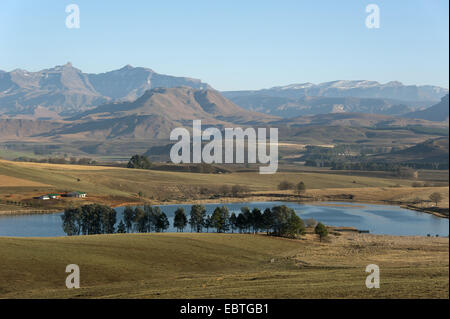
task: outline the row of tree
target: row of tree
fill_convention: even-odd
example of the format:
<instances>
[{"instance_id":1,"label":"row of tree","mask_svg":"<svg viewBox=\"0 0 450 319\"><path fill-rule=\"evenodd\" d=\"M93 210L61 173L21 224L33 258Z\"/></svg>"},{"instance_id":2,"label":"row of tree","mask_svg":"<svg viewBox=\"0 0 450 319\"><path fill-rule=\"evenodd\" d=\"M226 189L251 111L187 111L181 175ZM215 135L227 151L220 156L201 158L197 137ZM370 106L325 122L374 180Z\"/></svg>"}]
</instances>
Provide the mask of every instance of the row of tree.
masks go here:
<instances>
[{"instance_id":1,"label":"row of tree","mask_svg":"<svg viewBox=\"0 0 450 319\"><path fill-rule=\"evenodd\" d=\"M14 161L21 162L30 162L41 163L60 164L81 165L94 165L98 163L96 161L91 159L92 158L77 158L73 157L69 158L65 157L60 157L38 158L33 158L24 156L22 157L15 158Z\"/></svg>"},{"instance_id":2,"label":"row of tree","mask_svg":"<svg viewBox=\"0 0 450 319\"><path fill-rule=\"evenodd\" d=\"M170 224L166 214L158 207L153 207L149 205L145 205L143 208L139 207L133 208L127 206L124 211L123 216L123 222L122 220L118 227L118 232L122 233L127 232L131 232L135 231L143 233L148 232L163 232L169 228Z\"/></svg>"},{"instance_id":3,"label":"row of tree","mask_svg":"<svg viewBox=\"0 0 450 319\"><path fill-rule=\"evenodd\" d=\"M180 207L175 211L173 225L179 232L183 232L189 224L191 232L201 232L205 230L214 229L219 233L227 232L254 233L264 231L269 235L293 237L305 233L305 224L301 218L297 216L294 210L284 205L266 209L262 211L256 207L251 210L247 207L242 207L239 214L229 212L227 206L216 207L212 214L208 215L204 205L192 205L189 218L186 214L184 208ZM116 211L109 207L95 204L74 208L66 209L62 217L64 232L70 236L75 235L108 234L116 232L115 226L116 222ZM142 233L151 232L163 232L169 228L170 224L166 214L158 207L153 207L149 205L142 207L125 207L122 218L117 227L117 233L123 233L138 232Z\"/></svg>"},{"instance_id":4,"label":"row of tree","mask_svg":"<svg viewBox=\"0 0 450 319\"><path fill-rule=\"evenodd\" d=\"M62 216L62 226L65 233L70 236L77 235L110 234L115 232L116 216L116 211L113 209L107 206L95 204L87 205L77 208L70 208L65 210Z\"/></svg>"}]
</instances>

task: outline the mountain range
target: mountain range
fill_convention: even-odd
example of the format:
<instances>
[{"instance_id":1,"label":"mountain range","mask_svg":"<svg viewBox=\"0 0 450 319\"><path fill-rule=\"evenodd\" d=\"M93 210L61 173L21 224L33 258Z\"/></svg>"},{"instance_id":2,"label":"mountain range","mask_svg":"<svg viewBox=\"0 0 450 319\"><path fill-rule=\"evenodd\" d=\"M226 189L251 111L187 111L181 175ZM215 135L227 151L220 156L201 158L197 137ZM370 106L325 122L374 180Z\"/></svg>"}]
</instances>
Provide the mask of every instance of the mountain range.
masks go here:
<instances>
[{"instance_id":1,"label":"mountain range","mask_svg":"<svg viewBox=\"0 0 450 319\"><path fill-rule=\"evenodd\" d=\"M336 127L358 127L363 130L369 127L409 127L413 126L448 127L448 89L430 86L405 86L398 82L383 84L372 81L336 81L316 85L309 83L255 91L219 92L200 80L159 74L148 68L126 66L118 70L97 74L86 74L69 64L35 72L16 70L9 72L0 71L0 140L15 140L24 138L101 141L119 139L167 139L172 129L176 127L191 127L193 119L201 119L205 126L213 125L219 128L237 126L277 126L289 136L305 135L309 127L324 129L332 125Z\"/></svg>"},{"instance_id":2,"label":"mountain range","mask_svg":"<svg viewBox=\"0 0 450 319\"><path fill-rule=\"evenodd\" d=\"M419 108L427 107L434 102L414 102L377 98L339 97L328 97L306 96L298 98L279 97L256 94L254 95L248 95L229 97L231 101L246 109L282 117L285 118L331 113L354 112L397 116L409 113Z\"/></svg>"},{"instance_id":3,"label":"mountain range","mask_svg":"<svg viewBox=\"0 0 450 319\"><path fill-rule=\"evenodd\" d=\"M344 112L353 112L379 114L398 116L429 107L441 99L449 90L434 86L406 86L398 82L391 82L383 84L373 81L334 81L316 85L311 83L297 84L254 91L229 91L221 93L227 98L246 109L287 118L299 116Z\"/></svg>"},{"instance_id":4,"label":"mountain range","mask_svg":"<svg viewBox=\"0 0 450 319\"><path fill-rule=\"evenodd\" d=\"M308 83L298 84L294 84L253 91L228 91L223 94L229 98L233 98L239 96L248 96L259 95L276 97L299 98L307 96L328 97L346 97L390 99L408 101L437 101L443 96L448 93L448 89L435 86L427 85L420 86L414 85L405 85L397 81L393 81L383 84L376 81L359 80L355 81L337 80L338 81L326 82L319 84Z\"/></svg>"},{"instance_id":5,"label":"mountain range","mask_svg":"<svg viewBox=\"0 0 450 319\"><path fill-rule=\"evenodd\" d=\"M8 116L34 119L57 118L69 116L112 102L133 101L142 96L146 91L156 88L188 87L195 89L213 89L210 85L197 79L160 74L148 68L127 66L120 69L99 74L85 73L68 63L67 64L35 72L30 72L19 69L10 72L0 71L0 113ZM444 95L448 94L448 89L427 85L423 86L407 85L394 81L384 84L374 81L348 81L341 80L317 84L308 83L288 85L253 91L229 91L221 92L224 97L247 110L288 118L297 116L329 113L346 112L372 113L398 116L422 110L438 102Z\"/></svg>"},{"instance_id":6,"label":"mountain range","mask_svg":"<svg viewBox=\"0 0 450 319\"><path fill-rule=\"evenodd\" d=\"M64 115L72 114L92 108L101 104L119 100L134 100L142 95L149 89L160 87L179 87L183 86L201 89L209 88L209 85L196 79L158 74L149 68L134 67L127 65L121 69L99 74L84 73L68 63L64 65L35 72L30 72L18 69L10 72L0 71L0 113L12 115L21 114L33 114L38 107Z\"/></svg>"},{"instance_id":7,"label":"mountain range","mask_svg":"<svg viewBox=\"0 0 450 319\"><path fill-rule=\"evenodd\" d=\"M44 141L90 141L94 142L125 140L168 140L171 131L177 127L192 128L192 120L201 119L204 128L213 125L221 129L228 127L279 127L281 139L296 140L300 138L313 141L355 140L365 140L371 133L375 137L383 136L391 138L416 138L415 134L448 135L448 123L395 117L386 115L358 113L331 113L297 117L285 119L243 109L226 99L217 91L210 89L201 90L183 87L185 88L157 88L146 91L144 95L134 101L108 103L59 121L12 119L0 119L0 140L7 141L17 140Z\"/></svg>"}]
</instances>

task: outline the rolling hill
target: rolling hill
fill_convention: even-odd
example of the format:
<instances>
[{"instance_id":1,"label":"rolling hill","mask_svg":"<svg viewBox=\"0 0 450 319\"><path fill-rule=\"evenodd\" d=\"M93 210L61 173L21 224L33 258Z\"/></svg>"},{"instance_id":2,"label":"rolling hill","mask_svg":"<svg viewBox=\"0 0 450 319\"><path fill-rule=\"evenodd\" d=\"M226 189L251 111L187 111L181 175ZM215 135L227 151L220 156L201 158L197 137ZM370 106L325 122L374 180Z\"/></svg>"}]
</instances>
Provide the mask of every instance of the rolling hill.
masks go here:
<instances>
[{"instance_id":1,"label":"rolling hill","mask_svg":"<svg viewBox=\"0 0 450 319\"><path fill-rule=\"evenodd\" d=\"M449 156L449 137L442 137L444 138L432 139L408 148L386 154L375 156L374 159L392 162L411 163L434 163L434 165L448 168Z\"/></svg>"},{"instance_id":2,"label":"rolling hill","mask_svg":"<svg viewBox=\"0 0 450 319\"><path fill-rule=\"evenodd\" d=\"M414 119L407 119L385 115L358 113L330 113L307 116L302 116L290 119L283 119L270 123L275 127L279 127L279 134L283 140L297 141L301 143L314 145L323 144L355 143L363 145L373 144L386 145L416 144L431 138L435 138L443 136L448 136L448 124Z\"/></svg>"},{"instance_id":3,"label":"rolling hill","mask_svg":"<svg viewBox=\"0 0 450 319\"><path fill-rule=\"evenodd\" d=\"M159 233L155 234L136 234L89 236L78 236L55 238L1 238L0 245L2 264L0 271L0 298L137 298L167 299L252 298L334 298L437 298L448 299L448 238L395 237L345 234L340 236L330 235L332 239L325 244L320 243L314 235L308 233L303 240L293 240L262 235L228 234ZM364 283L367 275L364 271L368 261L383 265L383 275L384 285L382 289L367 289ZM81 289L67 289L64 284L67 275L64 271L69 261L81 266ZM178 308L172 306L166 313L167 317L180 317Z\"/></svg>"},{"instance_id":4,"label":"rolling hill","mask_svg":"<svg viewBox=\"0 0 450 319\"><path fill-rule=\"evenodd\" d=\"M90 110L69 118L64 125L42 134L42 137L103 140L107 139L124 138L134 139L138 138L155 139L168 138L172 129L179 127L192 127L192 120L200 119L204 125L215 125L219 127L256 124L265 123L278 119L272 116L244 110L226 99L219 92L210 89L202 90L183 87L176 88L159 88L148 90L139 98L132 102L125 102L107 103Z\"/></svg>"},{"instance_id":5,"label":"rolling hill","mask_svg":"<svg viewBox=\"0 0 450 319\"><path fill-rule=\"evenodd\" d=\"M332 125L338 125L356 127L375 127L379 128L386 127L398 127L417 126L441 128L449 128L445 123L437 123L430 121L418 119L407 119L400 117L376 114L360 113L345 113L331 113L306 116L301 116L289 119L284 119L274 123L281 125L283 124L289 126L304 126L319 125L323 126Z\"/></svg>"},{"instance_id":6,"label":"rolling hill","mask_svg":"<svg viewBox=\"0 0 450 319\"><path fill-rule=\"evenodd\" d=\"M408 113L403 116L410 118L421 119L440 122L441 121L447 121L448 123L449 117L449 96L448 94L442 98L440 102L424 110Z\"/></svg>"},{"instance_id":7,"label":"rolling hill","mask_svg":"<svg viewBox=\"0 0 450 319\"><path fill-rule=\"evenodd\" d=\"M118 118L133 115L139 116L150 115L158 116L179 122L190 121L196 119L200 119L206 123L218 123L223 122L240 123L264 121L276 119L275 117L245 110L239 107L222 96L218 91L212 90L201 90L182 87L176 88L159 88L148 90L138 99L132 102L126 102L105 104L70 118L68 120L88 120L110 118Z\"/></svg>"},{"instance_id":8,"label":"rolling hill","mask_svg":"<svg viewBox=\"0 0 450 319\"><path fill-rule=\"evenodd\" d=\"M47 132L51 131L62 126L63 124L58 122L50 121L37 120L15 119L0 119L0 140L15 140L37 135Z\"/></svg>"}]
</instances>

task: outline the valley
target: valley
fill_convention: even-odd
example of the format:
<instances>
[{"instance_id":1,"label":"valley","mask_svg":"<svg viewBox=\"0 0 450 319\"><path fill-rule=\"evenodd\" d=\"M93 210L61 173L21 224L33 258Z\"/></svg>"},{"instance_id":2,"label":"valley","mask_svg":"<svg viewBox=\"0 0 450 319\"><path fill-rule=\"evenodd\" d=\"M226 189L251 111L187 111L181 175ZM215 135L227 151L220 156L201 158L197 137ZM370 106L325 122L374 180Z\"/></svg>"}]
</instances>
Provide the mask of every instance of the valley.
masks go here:
<instances>
[{"instance_id":1,"label":"valley","mask_svg":"<svg viewBox=\"0 0 450 319\"><path fill-rule=\"evenodd\" d=\"M69 64L36 72L18 70L0 73L0 224L12 231L13 236L29 236L27 229L38 236L50 236L44 231L61 236L60 212L95 204L116 208L120 215L125 206L160 206L167 211L169 205L226 205L283 203L298 206L321 220L328 216L330 225L325 226L329 234L324 241L318 239L315 228L308 226L305 232L286 239L257 232L253 234L207 233L170 233L125 234L54 237L1 237L0 298L187 298L352 298L448 298L448 239L444 227L449 215L448 140L448 89L429 86L407 86L397 82L383 84L373 81L338 81L319 84L303 84L253 91L220 92L200 80L163 75L146 68L126 66L118 70L97 74L87 74ZM171 163L169 155L174 143L169 137L174 128L185 128L192 135L193 120L201 120L202 129L217 128L223 137L225 128L278 128L278 172L270 175L259 174L260 165L249 163L222 164L221 160L211 164ZM64 267L69 263L79 263L83 276L81 289L69 290L64 287ZM373 262L382 266L382 290L368 290L364 284L366 266ZM132 156L146 160L146 167L129 166ZM366 233L372 226L386 235L375 235ZM351 220L366 228L346 227ZM415 223L426 223L426 230L417 227Z\"/></svg>"}]
</instances>

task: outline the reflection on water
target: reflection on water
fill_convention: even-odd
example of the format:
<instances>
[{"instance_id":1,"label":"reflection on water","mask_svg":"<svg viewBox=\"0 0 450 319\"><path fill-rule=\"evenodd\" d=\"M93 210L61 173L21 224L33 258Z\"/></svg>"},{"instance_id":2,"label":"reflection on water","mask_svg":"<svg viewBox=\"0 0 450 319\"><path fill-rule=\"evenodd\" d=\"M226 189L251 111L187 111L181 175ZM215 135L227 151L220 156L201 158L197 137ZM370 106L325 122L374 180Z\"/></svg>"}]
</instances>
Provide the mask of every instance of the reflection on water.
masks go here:
<instances>
[{"instance_id":1,"label":"reflection on water","mask_svg":"<svg viewBox=\"0 0 450 319\"><path fill-rule=\"evenodd\" d=\"M246 203L216 204L205 204L206 208L209 214L218 206L226 205L231 212L240 212L240 207L247 206L251 209L257 207L262 210L278 205L285 205L294 209L302 219L312 218L325 224L337 226L350 226L362 230L368 230L372 233L377 234L404 235L419 235L423 236L429 235L449 236L449 225L448 220L428 214L391 206L355 203L332 202L315 205L281 202L248 202ZM0 236L43 237L64 236L62 229L61 214L48 214L44 215L16 215L0 216ZM172 225L175 209L183 206L188 216L190 211L190 205L161 205L162 210L166 213ZM118 213L118 221L122 218L123 206L116 209ZM171 226L168 231L177 231Z\"/></svg>"}]
</instances>

